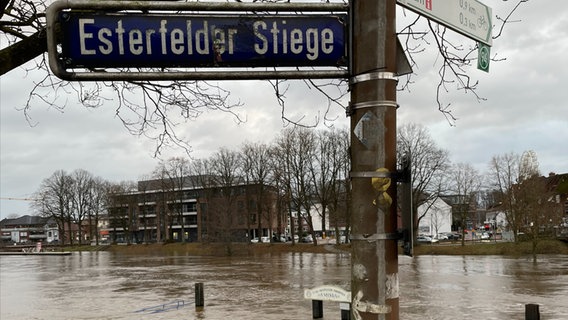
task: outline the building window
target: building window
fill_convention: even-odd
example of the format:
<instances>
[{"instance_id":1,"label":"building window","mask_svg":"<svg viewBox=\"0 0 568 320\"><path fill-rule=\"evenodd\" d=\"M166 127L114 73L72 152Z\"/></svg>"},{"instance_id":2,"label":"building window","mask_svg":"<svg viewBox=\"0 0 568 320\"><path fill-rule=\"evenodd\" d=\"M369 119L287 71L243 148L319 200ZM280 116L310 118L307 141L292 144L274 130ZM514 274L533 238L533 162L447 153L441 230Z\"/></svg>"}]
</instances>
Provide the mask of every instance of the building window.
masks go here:
<instances>
[{"instance_id":1,"label":"building window","mask_svg":"<svg viewBox=\"0 0 568 320\"><path fill-rule=\"evenodd\" d=\"M249 200L249 210L256 209L256 202L253 200Z\"/></svg>"},{"instance_id":2,"label":"building window","mask_svg":"<svg viewBox=\"0 0 568 320\"><path fill-rule=\"evenodd\" d=\"M186 220L187 224L192 225L196 225L197 223L197 216L195 215L191 216L190 216L186 218Z\"/></svg>"},{"instance_id":3,"label":"building window","mask_svg":"<svg viewBox=\"0 0 568 320\"><path fill-rule=\"evenodd\" d=\"M183 212L196 212L197 210L197 203L195 202L192 202L188 203L184 203L183 206Z\"/></svg>"}]
</instances>

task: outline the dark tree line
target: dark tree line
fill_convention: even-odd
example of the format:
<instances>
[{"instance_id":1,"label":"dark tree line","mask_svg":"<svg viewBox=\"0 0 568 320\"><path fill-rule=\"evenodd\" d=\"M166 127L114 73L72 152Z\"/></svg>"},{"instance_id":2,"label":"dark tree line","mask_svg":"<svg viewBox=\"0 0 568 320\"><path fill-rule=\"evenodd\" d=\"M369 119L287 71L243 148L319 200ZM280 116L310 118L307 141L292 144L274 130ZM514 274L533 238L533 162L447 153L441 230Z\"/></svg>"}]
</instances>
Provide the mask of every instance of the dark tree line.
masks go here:
<instances>
[{"instance_id":1,"label":"dark tree line","mask_svg":"<svg viewBox=\"0 0 568 320\"><path fill-rule=\"evenodd\" d=\"M209 209L220 214L211 215L209 239L217 241L230 241L231 219L244 219L249 230L267 228L267 221L277 220L279 230L283 230L289 220L292 230L302 226L295 225L296 221L304 221L309 230L299 230L299 234L310 233L316 240L315 229L340 235L340 226L344 226L348 235L350 219L350 173L349 135L346 130L319 130L297 127L284 130L269 144L246 142L235 150L221 148L206 159L194 159L187 157L176 157L161 161L146 179L158 184L162 191L160 199L147 197L149 184L128 182L110 183L83 170L76 170L70 173L60 170L44 180L35 195L34 207L43 216L54 218L62 228L61 233L67 232L66 241L70 243L87 239L98 240L97 224L101 214L111 214L116 222L111 227L123 229L128 239L131 232L139 231L138 217L147 224L148 203L156 201L156 208L157 242L170 241L172 225L181 223L182 235L185 235L181 189L188 186L210 190L200 195L206 199L221 195ZM516 236L519 232L529 234L536 247L540 231L560 224L562 219L561 204L566 194L540 174L536 154L527 151L522 155L511 153L493 156L486 173L481 173L469 163L451 163L449 153L438 146L425 127L414 124L405 124L398 129L398 145L399 159L406 153L411 153L412 187L412 209L416 214L420 206L426 207L421 216L415 217L414 227L416 235L420 221L428 213L429 207L437 197L453 196L452 212L455 224L463 231L469 218L479 209L498 209L506 215L507 226ZM245 210L235 210L236 195L230 190L237 185L256 185L254 196L247 194ZM73 224L89 226L86 231L79 227L77 238L71 235ZM137 191L138 196L133 204L121 196ZM277 192L276 200L269 197L269 188ZM147 231L139 241L149 242ZM259 215L255 218L248 212L255 212ZM321 221L321 225L314 225L314 220Z\"/></svg>"},{"instance_id":2,"label":"dark tree line","mask_svg":"<svg viewBox=\"0 0 568 320\"><path fill-rule=\"evenodd\" d=\"M112 190L111 185L102 179L94 176L85 170L79 169L69 173L63 170L56 171L48 178L44 179L34 196L33 208L42 216L52 218L57 222L62 241L67 244L82 244L86 240L95 240L98 245L99 238L98 225L100 216L107 213L109 194ZM86 230L81 226L87 226Z\"/></svg>"},{"instance_id":3,"label":"dark tree line","mask_svg":"<svg viewBox=\"0 0 568 320\"><path fill-rule=\"evenodd\" d=\"M229 219L237 219L242 214L249 229L260 230L267 226L262 224L276 219L280 231L286 226L286 219L292 223L291 229L298 227L294 225L296 220L302 221L308 225L308 230L298 233L310 233L315 238L314 230L327 231L328 220L332 217L334 231L338 233L340 225L348 224L349 183L348 179L349 165L349 138L346 131L336 130L315 131L310 129L298 128L284 130L271 144L246 142L236 150L222 148L206 159L173 158L163 161L154 172L153 179L175 181L185 176L198 177L197 184L210 191L219 190L223 197L216 201L217 209L225 213L224 215L211 215L219 220L208 222L216 225L217 234L207 234L212 239L218 240L230 234L228 228L233 223ZM254 206L243 212L233 212L235 195L230 189L239 184L254 185L254 199L248 193L245 207ZM276 204L270 203L268 187L277 192ZM314 225L313 218L316 214L323 225ZM250 211L259 214L255 219L246 213ZM162 217L169 220L173 212ZM183 160L184 170L179 169ZM205 192L204 197L210 196Z\"/></svg>"},{"instance_id":4,"label":"dark tree line","mask_svg":"<svg viewBox=\"0 0 568 320\"><path fill-rule=\"evenodd\" d=\"M455 226L462 231L462 242L467 223L478 211L493 210L504 213L507 229L514 233L514 237L518 240L517 233L529 234L535 246L543 230L550 230L554 226L560 225L563 217L562 204L566 199L566 190L561 189L563 177L558 185L542 175L538 167L538 161L535 153L529 150L521 155L512 152L492 156L486 171L481 172L469 163L452 163L448 152L438 146L426 127L412 123L401 126L398 130L398 143L397 150L399 160L406 153L411 153L412 187L412 211L417 214L420 206L426 209L419 215L415 216L414 234L417 234L419 223L428 213L436 198L441 197L450 198Z\"/></svg>"}]
</instances>

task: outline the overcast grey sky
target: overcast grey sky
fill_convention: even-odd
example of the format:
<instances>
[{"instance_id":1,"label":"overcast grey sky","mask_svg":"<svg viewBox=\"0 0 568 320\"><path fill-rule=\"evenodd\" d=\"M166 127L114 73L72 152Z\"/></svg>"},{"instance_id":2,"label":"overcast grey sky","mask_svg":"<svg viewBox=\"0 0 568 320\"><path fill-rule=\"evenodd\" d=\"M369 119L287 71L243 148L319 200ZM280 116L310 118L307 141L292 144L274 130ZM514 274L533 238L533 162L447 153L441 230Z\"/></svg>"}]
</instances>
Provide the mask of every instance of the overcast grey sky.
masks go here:
<instances>
[{"instance_id":1,"label":"overcast grey sky","mask_svg":"<svg viewBox=\"0 0 568 320\"><path fill-rule=\"evenodd\" d=\"M485 170L492 156L512 152L520 154L527 150L536 151L542 174L568 172L568 88L568 64L565 59L568 48L568 1L548 0L530 0L513 16L517 22L506 26L503 36L493 42L491 53L507 60L496 63L492 61L488 75L472 66L467 72L474 78L479 80L478 94L487 100L479 102L470 94L452 90L444 99L458 119L452 127L437 109L435 97L436 75L439 58L433 46L420 56L410 90L399 92L398 124L419 123L427 127L439 146L449 151L453 162L472 163L480 172ZM98 109L87 109L80 106L74 93L59 92L60 100L68 103L63 113L39 103L30 111L36 126L30 126L20 109L26 102L35 81L44 75L40 72L26 73L23 67L0 77L0 197L24 198L32 196L43 180L59 169L69 171L84 169L109 181L136 180L151 172L158 162L154 157L154 142L143 137L131 136L115 116L116 101L108 100ZM223 145L234 149L245 141L272 141L282 128L281 111L275 100L271 86L265 82L255 81L219 83L233 91L232 99L241 101L244 105L236 112L248 121L239 125L230 114L215 112L206 113L196 120L181 124L180 131L190 139L194 157L206 157ZM288 117L313 119L325 109L325 100L301 83L294 83L287 92ZM27 201L1 199L0 204L0 219L13 214L21 215L30 213ZM515 1L483 0L485 4L493 8L494 15L504 16ZM349 122L341 108L334 108L331 113L338 119L332 124L338 127L347 127ZM456 34L456 38L466 47L475 46L473 41ZM162 158L184 154L178 150L166 150ZM398 18L402 22L402 10ZM32 62L24 67L33 67Z\"/></svg>"}]
</instances>

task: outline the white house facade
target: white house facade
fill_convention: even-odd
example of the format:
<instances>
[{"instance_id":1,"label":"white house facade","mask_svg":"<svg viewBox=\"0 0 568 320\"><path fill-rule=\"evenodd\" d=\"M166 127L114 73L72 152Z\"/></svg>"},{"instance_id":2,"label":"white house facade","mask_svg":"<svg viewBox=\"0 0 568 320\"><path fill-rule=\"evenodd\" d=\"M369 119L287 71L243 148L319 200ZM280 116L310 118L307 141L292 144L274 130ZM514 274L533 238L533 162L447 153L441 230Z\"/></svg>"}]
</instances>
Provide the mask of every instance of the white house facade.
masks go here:
<instances>
[{"instance_id":1,"label":"white house facade","mask_svg":"<svg viewBox=\"0 0 568 320\"><path fill-rule=\"evenodd\" d=\"M419 206L417 213L418 217L424 216L419 222L418 230L419 234L424 234L436 236L440 233L451 232L452 220L452 207L440 198L436 198Z\"/></svg>"}]
</instances>

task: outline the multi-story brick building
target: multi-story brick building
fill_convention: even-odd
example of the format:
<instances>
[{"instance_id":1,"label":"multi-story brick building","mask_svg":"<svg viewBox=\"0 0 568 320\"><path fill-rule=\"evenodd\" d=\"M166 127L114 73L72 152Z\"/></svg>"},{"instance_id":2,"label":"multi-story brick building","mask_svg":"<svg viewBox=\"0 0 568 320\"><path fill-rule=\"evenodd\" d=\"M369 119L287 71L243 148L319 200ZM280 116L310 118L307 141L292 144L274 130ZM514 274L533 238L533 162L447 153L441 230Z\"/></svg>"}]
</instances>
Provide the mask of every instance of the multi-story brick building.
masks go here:
<instances>
[{"instance_id":1,"label":"multi-story brick building","mask_svg":"<svg viewBox=\"0 0 568 320\"><path fill-rule=\"evenodd\" d=\"M244 242L256 237L271 236L275 234L284 234L287 226L286 219L277 205L278 193L273 187L261 184L247 184L240 182L222 186L213 176L189 176L184 178L179 188L173 179L138 181L137 191L117 193L113 195L109 212L109 223L107 228L111 241L122 242L215 241L225 241Z\"/></svg>"}]
</instances>

